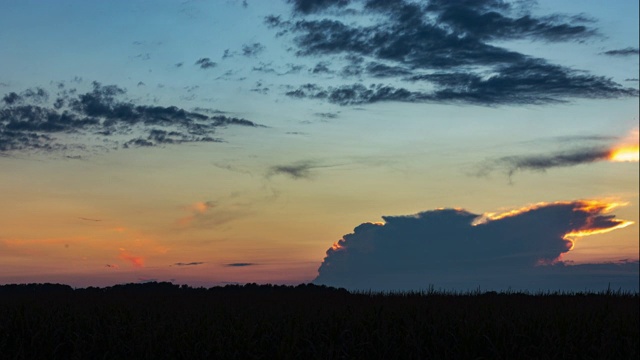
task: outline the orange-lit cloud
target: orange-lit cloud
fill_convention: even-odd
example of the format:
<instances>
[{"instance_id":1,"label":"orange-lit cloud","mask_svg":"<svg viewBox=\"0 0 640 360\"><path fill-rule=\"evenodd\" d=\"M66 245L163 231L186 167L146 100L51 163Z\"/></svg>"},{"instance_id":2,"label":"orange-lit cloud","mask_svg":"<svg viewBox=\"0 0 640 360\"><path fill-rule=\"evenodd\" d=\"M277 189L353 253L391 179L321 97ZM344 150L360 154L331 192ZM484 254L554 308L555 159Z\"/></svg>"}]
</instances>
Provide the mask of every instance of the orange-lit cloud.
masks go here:
<instances>
[{"instance_id":1,"label":"orange-lit cloud","mask_svg":"<svg viewBox=\"0 0 640 360\"><path fill-rule=\"evenodd\" d=\"M178 224L182 226L186 226L190 224L197 218L208 212L212 208L215 206L215 202L211 201L207 201L205 202L197 202L186 207L185 209L191 213L191 214L178 220Z\"/></svg>"},{"instance_id":2,"label":"orange-lit cloud","mask_svg":"<svg viewBox=\"0 0 640 360\"><path fill-rule=\"evenodd\" d=\"M385 224L363 223L330 247L314 282L321 284L359 289L419 288L431 284L447 287L451 286L473 288L479 286L515 287L521 285L524 278L541 284L554 278L553 274L568 274L561 256L573 248L575 239L579 237L607 232L631 225L632 221L617 219L608 212L624 203L598 199L539 203L499 213L474 214L461 209L438 209L405 216L384 216Z\"/></svg>"},{"instance_id":3,"label":"orange-lit cloud","mask_svg":"<svg viewBox=\"0 0 640 360\"><path fill-rule=\"evenodd\" d=\"M507 156L485 162L481 165L477 175L486 175L497 170L503 170L510 176L521 171L545 171L552 168L577 166L578 165L604 161L619 162L638 162L639 155L638 138L638 130L635 129L625 138L615 145L573 149L575 150L532 155L519 155Z\"/></svg>"},{"instance_id":4,"label":"orange-lit cloud","mask_svg":"<svg viewBox=\"0 0 640 360\"><path fill-rule=\"evenodd\" d=\"M473 226L510 217L514 217L538 209L555 205L574 206L573 211L588 214L581 225L571 229L566 233L562 238L571 242L571 246L569 250L573 249L573 245L576 238L597 234L605 233L634 224L634 222L626 220L616 219L612 216L604 215L618 207L628 205L627 203L604 200L580 200L572 202L562 201L548 203L542 202L516 209L500 213L486 213L474 220Z\"/></svg>"},{"instance_id":5,"label":"orange-lit cloud","mask_svg":"<svg viewBox=\"0 0 640 360\"><path fill-rule=\"evenodd\" d=\"M144 267L144 258L140 256L136 256L131 254L121 247L120 250L119 259L129 262L133 267Z\"/></svg>"}]
</instances>

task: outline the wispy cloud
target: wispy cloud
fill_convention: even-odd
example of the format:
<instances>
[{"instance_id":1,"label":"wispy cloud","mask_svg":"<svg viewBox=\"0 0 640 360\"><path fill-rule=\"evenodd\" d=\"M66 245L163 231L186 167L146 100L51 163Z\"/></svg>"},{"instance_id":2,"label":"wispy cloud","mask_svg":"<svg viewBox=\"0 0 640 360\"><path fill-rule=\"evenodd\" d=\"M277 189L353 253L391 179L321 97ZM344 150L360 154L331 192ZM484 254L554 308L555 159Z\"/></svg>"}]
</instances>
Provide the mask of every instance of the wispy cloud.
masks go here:
<instances>
[{"instance_id":1,"label":"wispy cloud","mask_svg":"<svg viewBox=\"0 0 640 360\"><path fill-rule=\"evenodd\" d=\"M282 175L295 180L310 180L314 178L314 169L332 168L349 165L349 162L339 163L334 163L318 160L301 160L287 164L274 165L269 167L265 177L269 178L278 175ZM362 159L354 160L354 162L366 162Z\"/></svg>"},{"instance_id":2,"label":"wispy cloud","mask_svg":"<svg viewBox=\"0 0 640 360\"><path fill-rule=\"evenodd\" d=\"M205 264L205 262L179 262L172 265L177 266L195 266Z\"/></svg>"},{"instance_id":3,"label":"wispy cloud","mask_svg":"<svg viewBox=\"0 0 640 360\"><path fill-rule=\"evenodd\" d=\"M639 48L627 47L628 48L610 50L600 53L602 54L612 56L626 57L627 56L636 56L640 54L640 50Z\"/></svg>"},{"instance_id":4,"label":"wispy cloud","mask_svg":"<svg viewBox=\"0 0 640 360\"><path fill-rule=\"evenodd\" d=\"M124 249L121 248L120 251L119 257L120 259L130 263L133 267L139 268L140 267L144 267L144 258L141 256L137 256L130 253Z\"/></svg>"},{"instance_id":5,"label":"wispy cloud","mask_svg":"<svg viewBox=\"0 0 640 360\"><path fill-rule=\"evenodd\" d=\"M289 20L278 16L267 16L264 23L278 31L278 35L293 40L297 56L316 58L320 60L309 74L339 74L343 83L328 87L313 82L286 92L289 97L319 99L341 105L367 104L384 101L466 103L485 105L524 104L542 104L568 101L573 98L610 98L638 96L638 89L627 88L606 77L594 75L495 45L498 40L528 40L550 42L583 41L600 36L592 21L580 15L571 16L555 14L537 16L519 2L511 3L498 0L468 1L454 1L434 0L428 2L360 0L349 1L303 0L291 0L294 14ZM330 70L329 63L342 64L342 70Z\"/></svg>"},{"instance_id":6,"label":"wispy cloud","mask_svg":"<svg viewBox=\"0 0 640 360\"><path fill-rule=\"evenodd\" d=\"M238 262L240 263L229 263L224 265L227 267L245 267L257 265L259 264L243 262Z\"/></svg>"},{"instance_id":7,"label":"wispy cloud","mask_svg":"<svg viewBox=\"0 0 640 360\"><path fill-rule=\"evenodd\" d=\"M545 171L552 168L569 167L601 161L624 162L638 162L638 130L634 129L626 138L619 138L607 136L580 136L556 138L555 141L572 142L583 142L592 141L598 143L611 143L607 145L577 148L569 150L529 155L512 155L486 161L480 165L477 175L483 176L495 171L505 171L510 177L516 173L523 171Z\"/></svg>"},{"instance_id":8,"label":"wispy cloud","mask_svg":"<svg viewBox=\"0 0 640 360\"><path fill-rule=\"evenodd\" d=\"M270 167L266 177L277 175L284 175L289 177L293 179L311 179L312 175L311 170L319 166L316 162L307 160L305 161L300 161L292 164L284 165L275 165Z\"/></svg>"},{"instance_id":9,"label":"wispy cloud","mask_svg":"<svg viewBox=\"0 0 640 360\"><path fill-rule=\"evenodd\" d=\"M213 68L217 66L217 63L213 62L210 58L201 58L195 62L195 65L199 66L202 69L208 69Z\"/></svg>"},{"instance_id":10,"label":"wispy cloud","mask_svg":"<svg viewBox=\"0 0 640 360\"><path fill-rule=\"evenodd\" d=\"M485 162L478 173L478 175L484 175L497 170L505 171L510 177L516 173L522 171L545 171L552 168L576 166L578 165L591 163L608 159L611 153L609 149L605 148L592 148L588 149L581 149L565 152L559 152L547 154L507 156Z\"/></svg>"},{"instance_id":11,"label":"wispy cloud","mask_svg":"<svg viewBox=\"0 0 640 360\"><path fill-rule=\"evenodd\" d=\"M79 94L75 89L67 89L59 87L53 103L49 102L49 93L41 88L28 89L18 94L14 92L4 95L0 109L0 153L5 154L23 151L72 151L86 152L91 150L89 145L73 140L83 136L100 139L113 148L147 147L196 142L219 142L223 140L214 136L218 128L232 126L260 127L260 125L245 119L218 114L208 115L171 106L165 107L161 106L139 105L126 98L126 89L113 85L103 85L97 82L93 82L91 91ZM87 139L85 143L93 143Z\"/></svg>"}]
</instances>

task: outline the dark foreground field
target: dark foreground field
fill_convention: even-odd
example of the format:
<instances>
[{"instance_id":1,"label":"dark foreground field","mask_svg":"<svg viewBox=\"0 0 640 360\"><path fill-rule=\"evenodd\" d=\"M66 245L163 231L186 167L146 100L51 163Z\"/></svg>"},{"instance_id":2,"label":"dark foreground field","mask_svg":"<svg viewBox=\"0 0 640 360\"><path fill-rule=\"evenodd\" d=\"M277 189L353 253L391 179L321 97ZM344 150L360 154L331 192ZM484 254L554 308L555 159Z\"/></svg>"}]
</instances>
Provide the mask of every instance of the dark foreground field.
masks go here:
<instances>
[{"instance_id":1,"label":"dark foreground field","mask_svg":"<svg viewBox=\"0 0 640 360\"><path fill-rule=\"evenodd\" d=\"M4 359L255 359L334 359L338 358L389 359L639 359L639 294L612 293L588 294L515 294L478 293L472 294L412 293L389 295L351 294L343 290L307 285L294 287L249 285L195 290L162 282L105 288L74 289L60 285L0 285L0 357Z\"/></svg>"}]
</instances>

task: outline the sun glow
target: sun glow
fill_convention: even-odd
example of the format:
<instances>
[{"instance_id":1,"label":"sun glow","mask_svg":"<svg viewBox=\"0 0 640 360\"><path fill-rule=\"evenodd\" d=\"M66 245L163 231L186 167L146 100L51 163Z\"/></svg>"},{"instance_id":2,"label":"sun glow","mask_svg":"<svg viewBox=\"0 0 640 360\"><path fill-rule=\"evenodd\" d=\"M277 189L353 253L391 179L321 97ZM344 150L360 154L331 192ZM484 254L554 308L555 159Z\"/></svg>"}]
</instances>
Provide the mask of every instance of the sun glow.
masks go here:
<instances>
[{"instance_id":1,"label":"sun glow","mask_svg":"<svg viewBox=\"0 0 640 360\"><path fill-rule=\"evenodd\" d=\"M638 129L634 129L631 133L623 142L612 149L608 156L608 160L615 162L639 162L640 155L639 144L639 133Z\"/></svg>"}]
</instances>

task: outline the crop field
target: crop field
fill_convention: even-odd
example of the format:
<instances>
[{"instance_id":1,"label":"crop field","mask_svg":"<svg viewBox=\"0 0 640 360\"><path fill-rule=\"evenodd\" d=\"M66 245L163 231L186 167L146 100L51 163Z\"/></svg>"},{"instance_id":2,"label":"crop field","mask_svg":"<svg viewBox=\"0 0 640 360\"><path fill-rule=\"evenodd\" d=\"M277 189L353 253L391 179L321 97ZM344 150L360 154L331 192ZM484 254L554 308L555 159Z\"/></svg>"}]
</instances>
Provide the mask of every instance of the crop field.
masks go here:
<instances>
[{"instance_id":1,"label":"crop field","mask_svg":"<svg viewBox=\"0 0 640 360\"><path fill-rule=\"evenodd\" d=\"M3 359L505 359L639 359L639 294L611 291L596 293L444 293L433 291L402 293L350 293L345 290L313 285L281 286L248 284L209 288L193 288L165 283L145 283L99 288L73 289L65 285L39 284L0 286L0 354Z\"/></svg>"}]
</instances>

